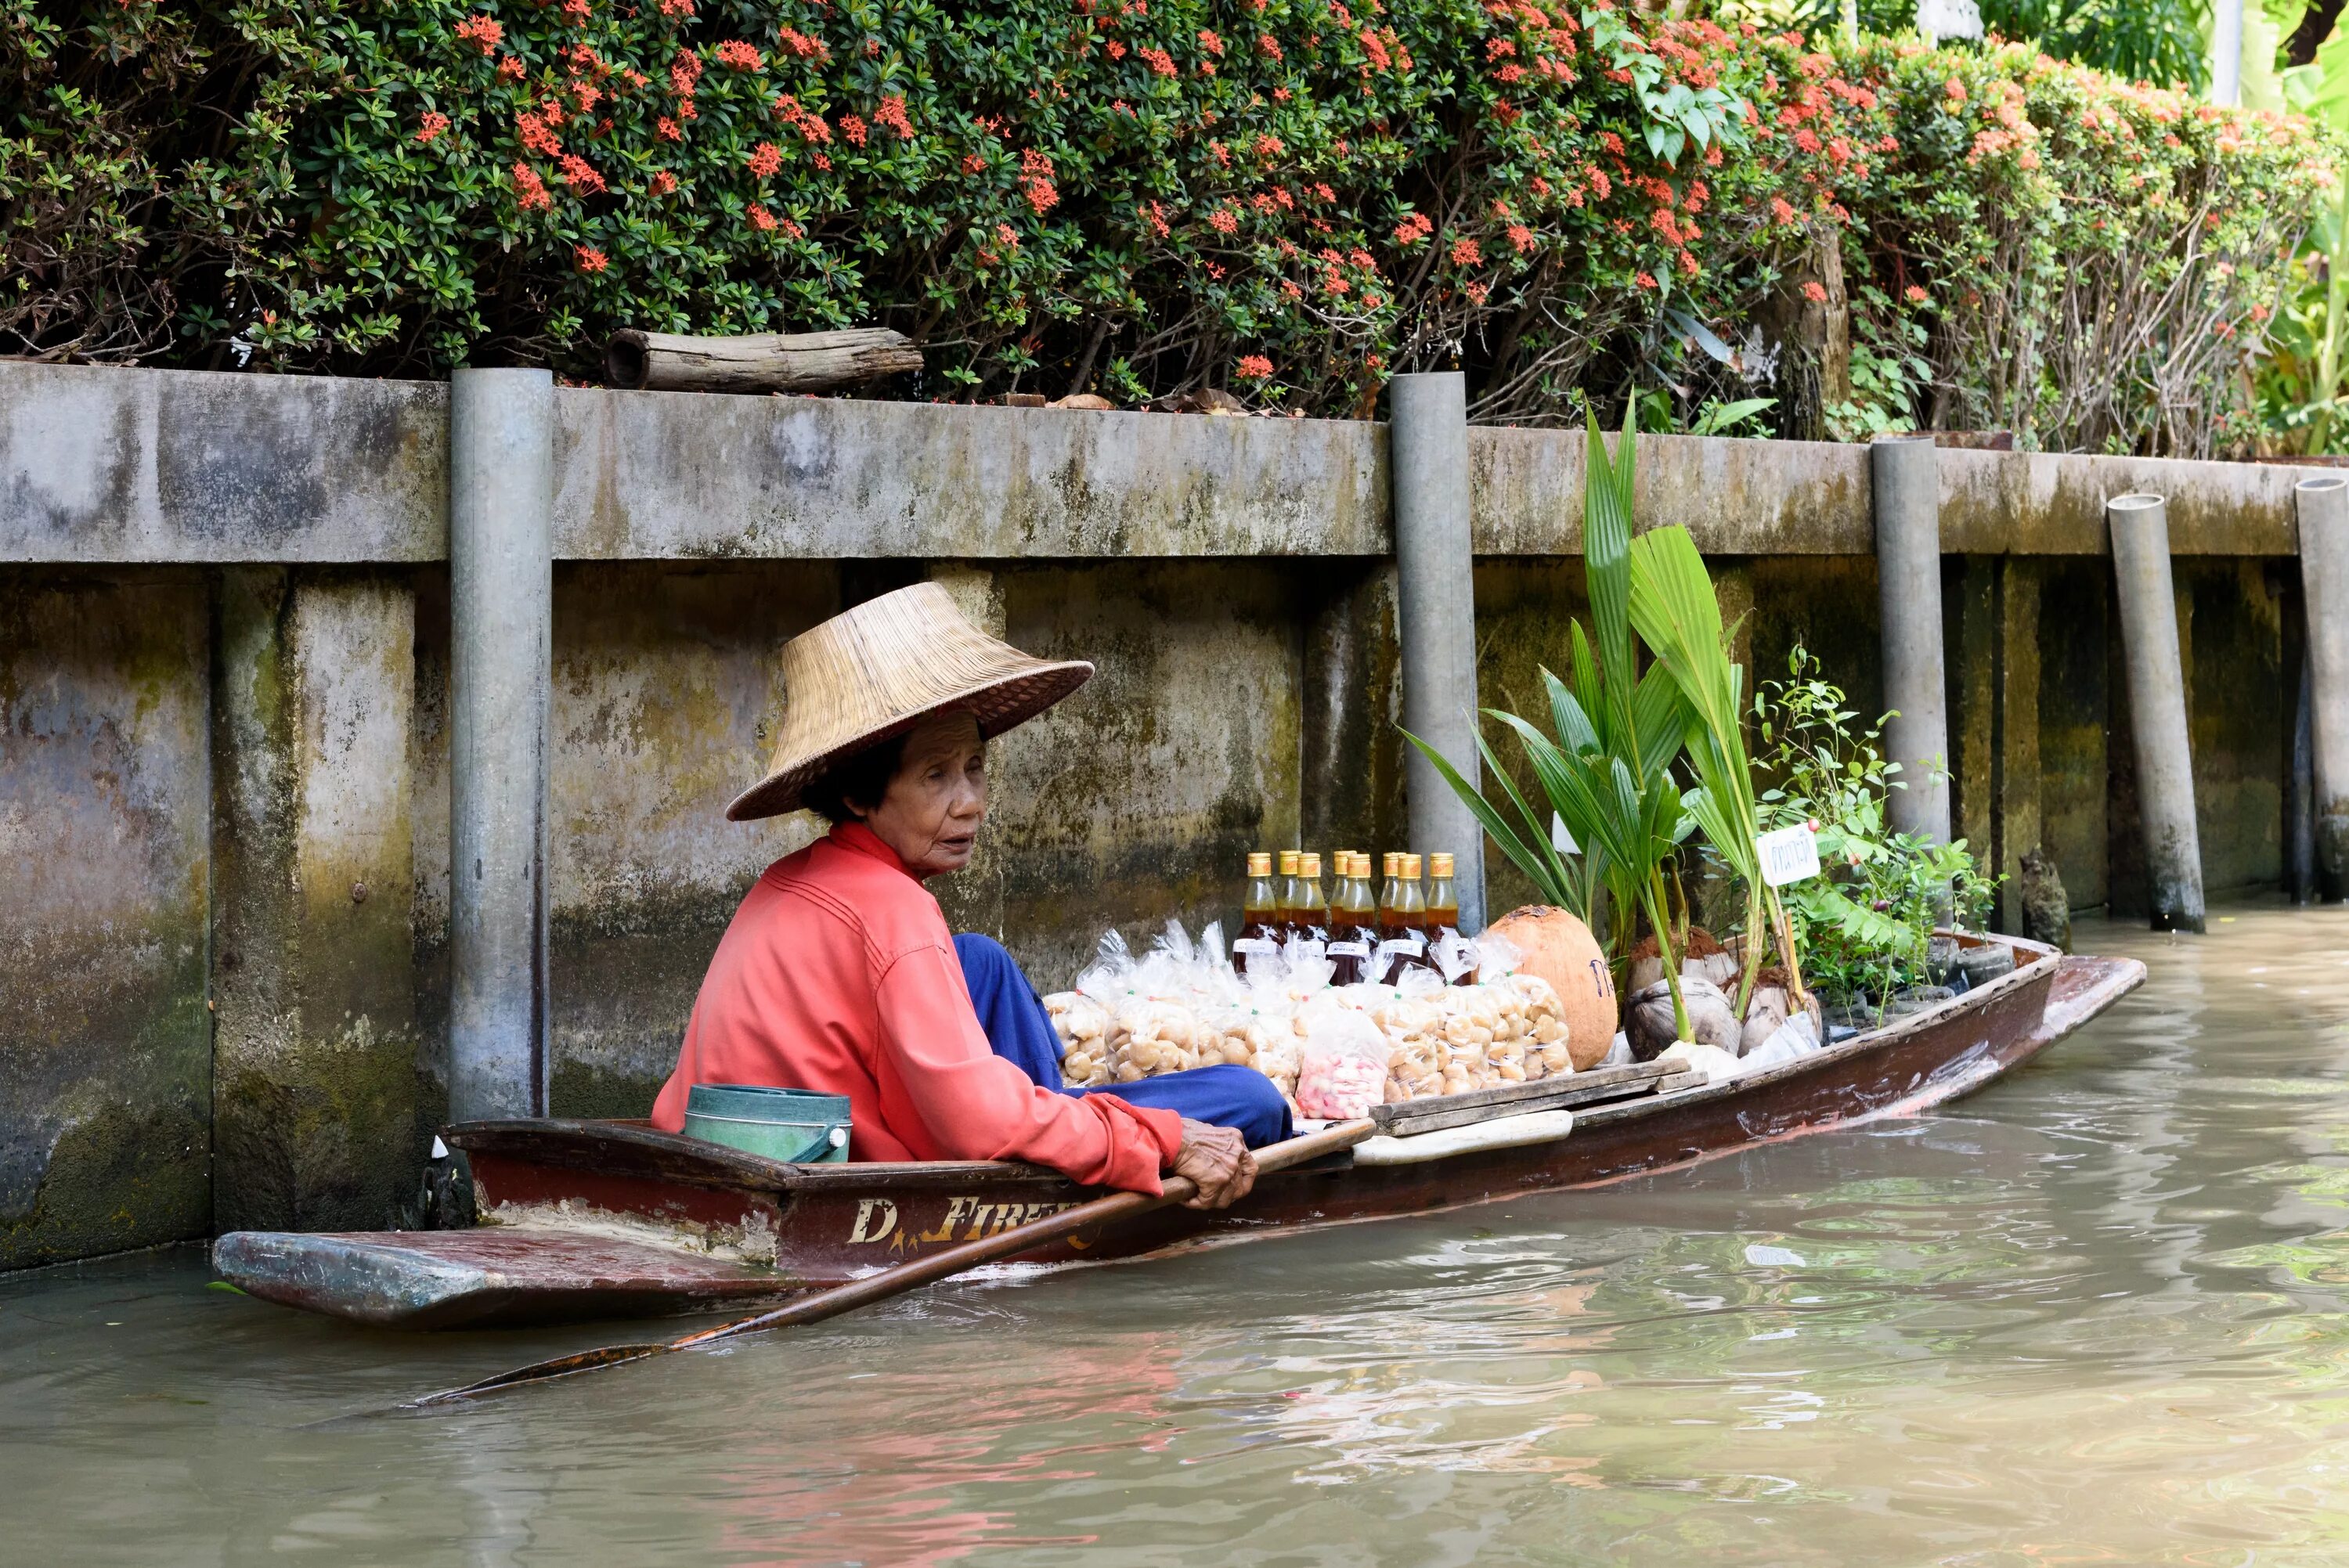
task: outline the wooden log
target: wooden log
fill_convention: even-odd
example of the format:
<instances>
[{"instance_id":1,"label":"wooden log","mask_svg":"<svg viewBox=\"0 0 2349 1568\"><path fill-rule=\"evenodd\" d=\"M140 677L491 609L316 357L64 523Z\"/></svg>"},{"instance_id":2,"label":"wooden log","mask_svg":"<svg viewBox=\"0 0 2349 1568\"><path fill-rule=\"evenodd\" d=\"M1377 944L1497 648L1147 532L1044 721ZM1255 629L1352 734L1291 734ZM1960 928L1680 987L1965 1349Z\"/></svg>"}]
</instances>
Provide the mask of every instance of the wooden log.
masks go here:
<instances>
[{"instance_id":1,"label":"wooden log","mask_svg":"<svg viewBox=\"0 0 2349 1568\"><path fill-rule=\"evenodd\" d=\"M863 328L810 334L732 336L691 336L624 329L614 334L606 349L607 381L619 388L742 393L823 391L923 367L921 351L902 334L888 328Z\"/></svg>"}]
</instances>

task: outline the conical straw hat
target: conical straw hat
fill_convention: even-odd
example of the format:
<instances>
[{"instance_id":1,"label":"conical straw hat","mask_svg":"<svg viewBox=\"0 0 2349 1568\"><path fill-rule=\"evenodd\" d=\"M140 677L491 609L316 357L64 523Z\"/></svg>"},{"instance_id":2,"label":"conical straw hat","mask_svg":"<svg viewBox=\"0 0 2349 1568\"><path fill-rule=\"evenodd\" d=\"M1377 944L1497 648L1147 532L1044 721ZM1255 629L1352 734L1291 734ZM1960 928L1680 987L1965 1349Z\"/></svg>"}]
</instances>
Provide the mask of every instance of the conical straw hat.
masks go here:
<instances>
[{"instance_id":1,"label":"conical straw hat","mask_svg":"<svg viewBox=\"0 0 2349 1568\"><path fill-rule=\"evenodd\" d=\"M797 810L804 789L834 763L911 728L929 713L965 707L977 717L982 736L994 737L1035 716L1077 689L1094 673L1091 663L1040 661L981 632L962 615L943 586L927 582L884 594L832 618L787 643L781 655L786 709L768 776L729 805L728 819L743 821Z\"/></svg>"}]
</instances>

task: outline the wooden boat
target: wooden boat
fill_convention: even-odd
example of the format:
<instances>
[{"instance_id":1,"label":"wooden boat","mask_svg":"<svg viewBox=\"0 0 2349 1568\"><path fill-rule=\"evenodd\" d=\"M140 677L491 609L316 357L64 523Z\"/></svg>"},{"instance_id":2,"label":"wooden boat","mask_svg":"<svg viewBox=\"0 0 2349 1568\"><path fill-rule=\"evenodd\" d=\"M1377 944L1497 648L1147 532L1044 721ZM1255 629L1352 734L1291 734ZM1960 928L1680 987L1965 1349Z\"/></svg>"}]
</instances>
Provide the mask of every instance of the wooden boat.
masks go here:
<instances>
[{"instance_id":1,"label":"wooden boat","mask_svg":"<svg viewBox=\"0 0 2349 1568\"><path fill-rule=\"evenodd\" d=\"M221 1275L254 1296L370 1324L425 1329L697 1311L774 1301L854 1278L936 1247L998 1232L1099 1195L1049 1170L1006 1161L790 1165L627 1122L543 1119L460 1123L443 1136L469 1158L481 1224L466 1230L326 1234L236 1233L219 1239L213 1259ZM1247 1199L1224 1212L1163 1209L1108 1233L1078 1235L1020 1261L1061 1264L1130 1257L1177 1245L1439 1210L1536 1192L1586 1187L1691 1164L1759 1142L1923 1109L1978 1088L2078 1028L2144 980L2137 961L2065 956L2048 947L2001 938L2016 951L2017 968L1952 999L1781 1066L1719 1084L1661 1076L1663 1068L1603 1070L1526 1087L1524 1105L1461 1130L1402 1138L1266 1177ZM1394 1109L1400 1134L1495 1110L1420 1099Z\"/></svg>"}]
</instances>

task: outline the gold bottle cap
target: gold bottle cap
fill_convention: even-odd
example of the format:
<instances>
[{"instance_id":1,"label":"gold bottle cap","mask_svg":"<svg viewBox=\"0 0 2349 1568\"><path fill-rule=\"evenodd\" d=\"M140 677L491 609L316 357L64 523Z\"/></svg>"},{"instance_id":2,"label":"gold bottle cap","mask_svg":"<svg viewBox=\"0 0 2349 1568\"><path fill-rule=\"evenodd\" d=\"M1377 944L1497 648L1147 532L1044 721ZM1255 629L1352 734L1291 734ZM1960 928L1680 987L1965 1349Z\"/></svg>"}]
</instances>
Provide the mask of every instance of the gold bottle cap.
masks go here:
<instances>
[{"instance_id":1,"label":"gold bottle cap","mask_svg":"<svg viewBox=\"0 0 2349 1568\"><path fill-rule=\"evenodd\" d=\"M1271 852L1249 852L1247 857L1247 875L1251 878L1262 878L1271 876L1273 869L1273 858Z\"/></svg>"},{"instance_id":2,"label":"gold bottle cap","mask_svg":"<svg viewBox=\"0 0 2349 1568\"><path fill-rule=\"evenodd\" d=\"M1284 876L1294 876L1299 874L1299 851L1295 850L1283 850L1278 852L1278 864L1279 873Z\"/></svg>"},{"instance_id":3,"label":"gold bottle cap","mask_svg":"<svg viewBox=\"0 0 2349 1568\"><path fill-rule=\"evenodd\" d=\"M1430 874L1436 878L1450 878L1455 875L1455 855L1448 852L1436 852L1429 856Z\"/></svg>"},{"instance_id":4,"label":"gold bottle cap","mask_svg":"<svg viewBox=\"0 0 2349 1568\"><path fill-rule=\"evenodd\" d=\"M1423 874L1422 856L1416 853L1406 853L1402 856L1403 867L1402 874L1404 880L1413 882L1419 881Z\"/></svg>"},{"instance_id":5,"label":"gold bottle cap","mask_svg":"<svg viewBox=\"0 0 2349 1568\"><path fill-rule=\"evenodd\" d=\"M1389 879L1400 878L1402 856L1398 851L1386 851L1382 857L1383 875Z\"/></svg>"},{"instance_id":6,"label":"gold bottle cap","mask_svg":"<svg viewBox=\"0 0 2349 1568\"><path fill-rule=\"evenodd\" d=\"M1309 880L1318 880L1321 874L1321 858L1319 852L1303 852L1300 856L1300 875Z\"/></svg>"},{"instance_id":7,"label":"gold bottle cap","mask_svg":"<svg viewBox=\"0 0 2349 1568\"><path fill-rule=\"evenodd\" d=\"M1351 852L1350 859L1350 874L1359 880L1368 880L1371 874L1369 852L1357 851Z\"/></svg>"}]
</instances>

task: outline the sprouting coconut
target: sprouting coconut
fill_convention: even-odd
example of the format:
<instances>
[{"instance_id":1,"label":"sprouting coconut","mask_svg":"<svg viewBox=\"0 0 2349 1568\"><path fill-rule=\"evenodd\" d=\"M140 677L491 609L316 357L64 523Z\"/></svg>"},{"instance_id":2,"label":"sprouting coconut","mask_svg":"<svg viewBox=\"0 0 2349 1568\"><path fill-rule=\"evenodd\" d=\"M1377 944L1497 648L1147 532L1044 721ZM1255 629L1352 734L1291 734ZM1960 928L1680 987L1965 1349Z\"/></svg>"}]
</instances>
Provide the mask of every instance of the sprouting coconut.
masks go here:
<instances>
[{"instance_id":1,"label":"sprouting coconut","mask_svg":"<svg viewBox=\"0 0 2349 1568\"><path fill-rule=\"evenodd\" d=\"M1618 1026L1618 1003L1604 954L1585 923L1563 908L1537 904L1514 910L1488 926L1486 935L1505 939L1520 952L1520 969L1547 980L1557 993L1568 1030L1568 1051L1576 1071L1588 1069L1608 1053Z\"/></svg>"}]
</instances>

